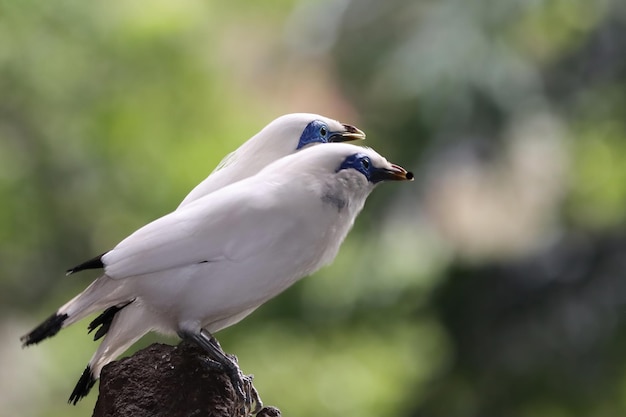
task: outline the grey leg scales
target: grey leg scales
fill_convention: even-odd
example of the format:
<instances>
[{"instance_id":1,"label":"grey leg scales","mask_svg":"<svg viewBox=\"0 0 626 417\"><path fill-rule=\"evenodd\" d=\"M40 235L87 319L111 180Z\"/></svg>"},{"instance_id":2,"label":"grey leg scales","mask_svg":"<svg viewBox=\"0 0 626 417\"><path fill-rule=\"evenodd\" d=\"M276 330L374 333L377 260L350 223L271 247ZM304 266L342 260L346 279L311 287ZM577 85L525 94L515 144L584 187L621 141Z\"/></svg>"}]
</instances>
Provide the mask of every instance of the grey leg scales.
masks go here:
<instances>
[{"instance_id":1,"label":"grey leg scales","mask_svg":"<svg viewBox=\"0 0 626 417\"><path fill-rule=\"evenodd\" d=\"M252 383L252 377L244 375L241 371L236 361L228 356L222 349L218 341L207 331L203 329L198 333L183 331L179 332L179 336L185 340L192 341L204 349L209 357L203 359L203 364L210 369L224 372L229 378L237 394L243 401L246 411L255 414L262 409L262 402L257 392ZM252 403L256 404L252 410Z\"/></svg>"}]
</instances>

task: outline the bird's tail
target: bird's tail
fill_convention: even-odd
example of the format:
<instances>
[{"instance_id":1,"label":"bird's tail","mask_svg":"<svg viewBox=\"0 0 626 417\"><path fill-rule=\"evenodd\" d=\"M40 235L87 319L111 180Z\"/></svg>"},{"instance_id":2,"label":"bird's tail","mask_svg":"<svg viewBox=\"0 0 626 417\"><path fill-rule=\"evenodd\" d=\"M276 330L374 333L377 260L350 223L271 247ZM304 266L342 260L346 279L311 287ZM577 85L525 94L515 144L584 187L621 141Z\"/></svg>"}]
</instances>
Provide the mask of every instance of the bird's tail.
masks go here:
<instances>
[{"instance_id":1,"label":"bird's tail","mask_svg":"<svg viewBox=\"0 0 626 417\"><path fill-rule=\"evenodd\" d=\"M69 398L68 402L75 405L78 401L87 395L99 377L103 367L125 351L129 347L144 335L155 328L154 318L144 309L139 300L138 300L118 309L113 312L107 328L106 336L93 356L79 380Z\"/></svg>"},{"instance_id":2,"label":"bird's tail","mask_svg":"<svg viewBox=\"0 0 626 417\"><path fill-rule=\"evenodd\" d=\"M30 332L20 338L24 346L36 344L47 338L54 336L63 328L68 326L84 318L94 312L106 309L112 306L123 304L130 301L128 294L124 294L123 283L112 279L105 275L92 282L90 286L59 309L42 323Z\"/></svg>"}]
</instances>

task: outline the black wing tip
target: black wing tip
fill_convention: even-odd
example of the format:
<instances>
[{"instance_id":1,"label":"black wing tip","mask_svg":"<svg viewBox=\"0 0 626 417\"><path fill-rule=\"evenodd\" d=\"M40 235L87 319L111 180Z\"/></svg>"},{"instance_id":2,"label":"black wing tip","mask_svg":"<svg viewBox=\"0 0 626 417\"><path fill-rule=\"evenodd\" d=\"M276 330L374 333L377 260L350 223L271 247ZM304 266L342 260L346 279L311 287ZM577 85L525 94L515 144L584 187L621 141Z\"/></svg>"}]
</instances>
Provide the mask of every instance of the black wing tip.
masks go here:
<instances>
[{"instance_id":1,"label":"black wing tip","mask_svg":"<svg viewBox=\"0 0 626 417\"><path fill-rule=\"evenodd\" d=\"M67 402L75 406L78 402L78 401L87 396L91 389L95 385L96 380L92 373L89 365L88 365L81 376L69 398Z\"/></svg>"},{"instance_id":2,"label":"black wing tip","mask_svg":"<svg viewBox=\"0 0 626 417\"><path fill-rule=\"evenodd\" d=\"M78 265L65 271L67 276L77 272L84 270L91 269L100 269L105 267L102 261L102 257L108 252L105 252L101 254Z\"/></svg>"},{"instance_id":3,"label":"black wing tip","mask_svg":"<svg viewBox=\"0 0 626 417\"><path fill-rule=\"evenodd\" d=\"M29 333L20 338L24 347L38 343L45 339L56 335L61 329L65 321L69 316L66 314L59 314L55 313Z\"/></svg>"}]
</instances>

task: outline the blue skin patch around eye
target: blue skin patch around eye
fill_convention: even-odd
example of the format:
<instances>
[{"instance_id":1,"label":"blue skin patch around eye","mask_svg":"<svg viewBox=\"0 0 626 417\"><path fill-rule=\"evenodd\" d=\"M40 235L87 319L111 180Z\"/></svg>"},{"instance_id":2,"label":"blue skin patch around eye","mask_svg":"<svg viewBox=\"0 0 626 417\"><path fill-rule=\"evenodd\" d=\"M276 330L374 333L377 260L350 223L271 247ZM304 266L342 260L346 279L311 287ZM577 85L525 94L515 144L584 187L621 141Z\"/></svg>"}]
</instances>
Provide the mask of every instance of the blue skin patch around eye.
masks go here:
<instances>
[{"instance_id":1,"label":"blue skin patch around eye","mask_svg":"<svg viewBox=\"0 0 626 417\"><path fill-rule=\"evenodd\" d=\"M310 144L315 143L327 143L333 132L330 132L326 124L319 120L314 120L307 125L302 134L299 141L298 145L296 149L298 150Z\"/></svg>"},{"instance_id":2,"label":"blue skin patch around eye","mask_svg":"<svg viewBox=\"0 0 626 417\"><path fill-rule=\"evenodd\" d=\"M336 171L338 172L344 169L355 169L364 175L371 183L376 183L384 179L379 176L380 175L376 175L379 169L375 168L372 163L369 157L362 153L357 153L347 157Z\"/></svg>"},{"instance_id":3,"label":"blue skin patch around eye","mask_svg":"<svg viewBox=\"0 0 626 417\"><path fill-rule=\"evenodd\" d=\"M337 172L346 169L355 169L366 177L368 181L374 184L379 182L388 180L395 181L412 181L414 178L414 174L405 170L397 165L393 165L389 168L377 167L374 166L369 156L363 153L355 153L345 158L342 163L336 171Z\"/></svg>"}]
</instances>

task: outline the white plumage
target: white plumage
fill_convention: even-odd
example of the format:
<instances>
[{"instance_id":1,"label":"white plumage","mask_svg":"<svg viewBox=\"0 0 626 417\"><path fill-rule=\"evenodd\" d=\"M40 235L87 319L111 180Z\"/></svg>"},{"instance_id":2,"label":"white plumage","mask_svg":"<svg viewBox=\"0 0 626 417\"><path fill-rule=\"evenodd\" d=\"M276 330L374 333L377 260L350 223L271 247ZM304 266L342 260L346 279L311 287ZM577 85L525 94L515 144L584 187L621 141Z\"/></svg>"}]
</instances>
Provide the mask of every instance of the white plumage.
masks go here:
<instances>
[{"instance_id":1,"label":"white plumage","mask_svg":"<svg viewBox=\"0 0 626 417\"><path fill-rule=\"evenodd\" d=\"M316 144L332 142L339 142L365 139L365 134L357 128L320 115L307 113L295 113L281 116L273 121L233 152L226 156L212 173L189 193L180 204L180 208L222 187L255 174L270 163L303 148Z\"/></svg>"},{"instance_id":2,"label":"white plumage","mask_svg":"<svg viewBox=\"0 0 626 417\"><path fill-rule=\"evenodd\" d=\"M104 275L96 280L82 293L63 306L45 322L23 338L25 345L36 343L94 312L106 311L90 325L90 331L100 326L95 337L106 335L70 398L74 403L88 392L103 366L114 359L144 334L152 330L190 338L207 348L205 331L214 332L235 323L298 280L332 261L369 194L378 182L385 180L411 180L412 174L388 162L373 150L346 144L329 144L308 148L280 159L252 176L212 192L139 229L105 254L74 269L79 270L100 265L104 267Z\"/></svg>"}]
</instances>

